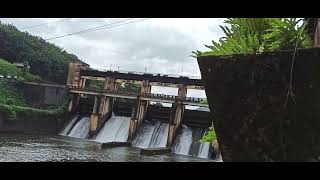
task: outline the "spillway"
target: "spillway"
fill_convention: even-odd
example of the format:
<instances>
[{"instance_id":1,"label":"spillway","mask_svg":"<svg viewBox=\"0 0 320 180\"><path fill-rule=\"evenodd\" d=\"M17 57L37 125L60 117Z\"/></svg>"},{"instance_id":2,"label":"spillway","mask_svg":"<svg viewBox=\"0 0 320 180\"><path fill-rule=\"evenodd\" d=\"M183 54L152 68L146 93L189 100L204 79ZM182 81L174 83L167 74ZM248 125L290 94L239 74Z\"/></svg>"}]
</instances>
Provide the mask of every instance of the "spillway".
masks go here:
<instances>
[{"instance_id":1,"label":"spillway","mask_svg":"<svg viewBox=\"0 0 320 180\"><path fill-rule=\"evenodd\" d=\"M129 129L130 123L130 117L120 116L116 116L112 115L112 117L108 120L100 131L95 140L95 141L100 142L102 143L115 141L120 142L126 142L128 138Z\"/></svg>"},{"instance_id":2,"label":"spillway","mask_svg":"<svg viewBox=\"0 0 320 180\"><path fill-rule=\"evenodd\" d=\"M71 131L68 135L70 137L82 138L86 138L87 137L89 133L90 119L89 117L84 117L82 118L81 118L79 122L73 127Z\"/></svg>"},{"instance_id":3,"label":"spillway","mask_svg":"<svg viewBox=\"0 0 320 180\"><path fill-rule=\"evenodd\" d=\"M67 125L66 127L65 125L65 127L59 135L63 135L64 136L68 135L68 134L73 126L78 117L79 116L75 116Z\"/></svg>"},{"instance_id":4,"label":"spillway","mask_svg":"<svg viewBox=\"0 0 320 180\"><path fill-rule=\"evenodd\" d=\"M153 122L146 120L141 126L138 131L132 143L133 148L134 147L145 148L155 148L166 147L167 143L168 136L169 124L167 123L163 123L159 121Z\"/></svg>"},{"instance_id":5,"label":"spillway","mask_svg":"<svg viewBox=\"0 0 320 180\"><path fill-rule=\"evenodd\" d=\"M209 157L210 143L199 143L199 141L205 134L207 130L204 128L197 128L189 127L183 124L180 131L177 135L175 142L173 146L173 152L177 154L188 155L195 156L203 158L207 158Z\"/></svg>"}]
</instances>

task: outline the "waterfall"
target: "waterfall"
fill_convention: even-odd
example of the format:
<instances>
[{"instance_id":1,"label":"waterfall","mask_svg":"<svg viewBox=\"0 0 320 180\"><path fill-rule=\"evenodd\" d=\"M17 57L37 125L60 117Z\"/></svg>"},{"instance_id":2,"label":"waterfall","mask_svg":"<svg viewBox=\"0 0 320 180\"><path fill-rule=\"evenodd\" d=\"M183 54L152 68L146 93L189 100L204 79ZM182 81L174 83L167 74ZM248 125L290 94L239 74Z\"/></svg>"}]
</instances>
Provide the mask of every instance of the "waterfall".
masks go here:
<instances>
[{"instance_id":1,"label":"waterfall","mask_svg":"<svg viewBox=\"0 0 320 180\"><path fill-rule=\"evenodd\" d=\"M209 154L210 144L209 142L204 142L206 143L201 143L200 146L199 150L198 157L204 158L208 158Z\"/></svg>"},{"instance_id":2,"label":"waterfall","mask_svg":"<svg viewBox=\"0 0 320 180\"><path fill-rule=\"evenodd\" d=\"M82 138L86 138L88 135L89 131L90 121L89 117L84 117L72 128L71 132L68 135L68 136L73 137Z\"/></svg>"},{"instance_id":3,"label":"waterfall","mask_svg":"<svg viewBox=\"0 0 320 180\"><path fill-rule=\"evenodd\" d=\"M149 148L153 148L166 147L167 143L168 133L169 128L169 124L167 123L162 123L159 121L157 121L152 135L150 143Z\"/></svg>"},{"instance_id":4,"label":"waterfall","mask_svg":"<svg viewBox=\"0 0 320 180\"><path fill-rule=\"evenodd\" d=\"M167 123L160 123L162 122L158 121L155 123L150 122L146 120L141 126L138 131L136 136L133 141L132 145L133 147L146 148L153 148L166 147L167 143L169 124Z\"/></svg>"},{"instance_id":5,"label":"waterfall","mask_svg":"<svg viewBox=\"0 0 320 180\"><path fill-rule=\"evenodd\" d=\"M155 126L150 122L146 120L145 120L140 127L132 143L132 145L133 147L148 148L151 140L152 134L154 130Z\"/></svg>"},{"instance_id":6,"label":"waterfall","mask_svg":"<svg viewBox=\"0 0 320 180\"><path fill-rule=\"evenodd\" d=\"M78 116L75 116L67 125L59 135L61 135L66 136L72 127L76 120L77 120Z\"/></svg>"},{"instance_id":7,"label":"waterfall","mask_svg":"<svg viewBox=\"0 0 320 180\"><path fill-rule=\"evenodd\" d=\"M177 135L173 148L174 153L178 154L195 156L203 158L208 158L209 154L210 147L210 143L199 143L199 140L205 135L207 130L204 128L197 128L189 127L185 125L182 125L182 129L180 131Z\"/></svg>"},{"instance_id":8,"label":"waterfall","mask_svg":"<svg viewBox=\"0 0 320 180\"><path fill-rule=\"evenodd\" d=\"M173 150L176 154L188 155L190 147L192 143L192 128L189 127L185 125L182 125L181 133L177 135Z\"/></svg>"},{"instance_id":9,"label":"waterfall","mask_svg":"<svg viewBox=\"0 0 320 180\"><path fill-rule=\"evenodd\" d=\"M129 129L130 123L130 117L120 116L116 116L112 115L112 117L108 120L100 131L95 140L102 143L115 141L120 142L126 142L128 138Z\"/></svg>"}]
</instances>

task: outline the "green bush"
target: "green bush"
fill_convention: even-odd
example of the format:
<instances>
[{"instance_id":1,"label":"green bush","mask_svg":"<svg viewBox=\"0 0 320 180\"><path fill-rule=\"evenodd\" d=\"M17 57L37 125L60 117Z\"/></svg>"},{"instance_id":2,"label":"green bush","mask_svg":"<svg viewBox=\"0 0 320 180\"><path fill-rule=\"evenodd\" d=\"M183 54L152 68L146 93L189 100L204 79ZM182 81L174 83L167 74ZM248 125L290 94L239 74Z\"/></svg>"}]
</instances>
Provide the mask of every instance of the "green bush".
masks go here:
<instances>
[{"instance_id":1,"label":"green bush","mask_svg":"<svg viewBox=\"0 0 320 180\"><path fill-rule=\"evenodd\" d=\"M225 37L220 38L219 42L212 41L212 45L204 45L211 50L210 51L204 52L199 51L193 52L193 57L206 56L211 55L216 56L238 54L247 54L260 53L265 51L269 51L291 49L293 49L298 41L298 48L305 48L312 47L312 42L305 29L305 24L299 25L300 20L296 18L229 18L224 22L229 26L220 26L224 33L225 33Z\"/></svg>"},{"instance_id":2,"label":"green bush","mask_svg":"<svg viewBox=\"0 0 320 180\"><path fill-rule=\"evenodd\" d=\"M47 110L43 109L38 109L29 107L25 107L12 105L0 104L0 112L2 112L6 114L9 120L14 121L12 120L23 119L36 119L34 118L40 119L38 118L45 119L60 119L64 117L67 111L66 112L67 109L66 105L60 107L55 109L51 109Z\"/></svg>"},{"instance_id":3,"label":"green bush","mask_svg":"<svg viewBox=\"0 0 320 180\"><path fill-rule=\"evenodd\" d=\"M39 76L35 75L25 72L24 72L19 69L13 64L5 60L0 58L0 75L8 76L9 74L12 77L17 76L19 81L24 81L41 82L45 82Z\"/></svg>"},{"instance_id":4,"label":"green bush","mask_svg":"<svg viewBox=\"0 0 320 180\"><path fill-rule=\"evenodd\" d=\"M12 98L8 98L6 101L6 104L9 105L13 105L14 104L14 100Z\"/></svg>"},{"instance_id":5,"label":"green bush","mask_svg":"<svg viewBox=\"0 0 320 180\"><path fill-rule=\"evenodd\" d=\"M18 92L15 87L14 87L8 83L4 81L0 80L0 103L5 104L7 104L9 100L9 103L13 103L10 105L26 106L26 103L24 98ZM10 102L11 101L13 102Z\"/></svg>"},{"instance_id":6,"label":"green bush","mask_svg":"<svg viewBox=\"0 0 320 180\"><path fill-rule=\"evenodd\" d=\"M210 126L209 131L207 131L206 135L202 137L202 138L199 142L203 143L206 142L210 142L210 143L217 139L217 137L215 131L213 127L211 127Z\"/></svg>"}]
</instances>

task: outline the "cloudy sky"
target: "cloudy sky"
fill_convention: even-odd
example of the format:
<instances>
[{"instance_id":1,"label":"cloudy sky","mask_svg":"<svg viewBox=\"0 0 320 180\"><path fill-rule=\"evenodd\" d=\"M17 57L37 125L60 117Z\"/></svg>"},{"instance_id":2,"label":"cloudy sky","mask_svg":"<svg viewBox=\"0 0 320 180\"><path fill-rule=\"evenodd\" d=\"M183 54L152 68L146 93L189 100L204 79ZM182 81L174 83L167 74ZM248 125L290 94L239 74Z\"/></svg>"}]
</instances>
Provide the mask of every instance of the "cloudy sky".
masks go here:
<instances>
[{"instance_id":1,"label":"cloudy sky","mask_svg":"<svg viewBox=\"0 0 320 180\"><path fill-rule=\"evenodd\" d=\"M115 70L138 71L144 72L145 68L149 72L170 74L200 76L200 72L195 58L190 57L191 51L200 50L207 50L203 44L209 44L213 40L218 40L223 34L220 29L219 25L223 24L224 19L215 18L209 19L202 19L198 18L192 19L185 18L181 19L169 18L164 19L160 18L147 19L147 20L124 25L114 24L112 26L120 25L119 26L96 31L72 35L61 38L49 40L49 42L56 44L70 53L74 54L94 68ZM62 21L53 23L49 23L54 21L63 20L58 18L0 18L1 22L13 24L22 31L27 31L32 34L46 39L71 33L108 24L127 19L128 18L72 18ZM136 18L121 23L127 23L143 19L141 18ZM24 29L22 28L40 24L48 23L40 26Z\"/></svg>"}]
</instances>

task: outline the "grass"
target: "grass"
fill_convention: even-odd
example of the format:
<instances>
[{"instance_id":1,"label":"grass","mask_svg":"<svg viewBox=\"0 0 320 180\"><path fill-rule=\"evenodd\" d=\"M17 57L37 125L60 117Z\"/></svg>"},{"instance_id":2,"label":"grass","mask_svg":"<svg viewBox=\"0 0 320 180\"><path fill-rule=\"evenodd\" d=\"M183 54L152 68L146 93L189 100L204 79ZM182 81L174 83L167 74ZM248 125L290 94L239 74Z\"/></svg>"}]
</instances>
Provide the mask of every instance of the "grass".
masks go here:
<instances>
[{"instance_id":1,"label":"grass","mask_svg":"<svg viewBox=\"0 0 320 180\"><path fill-rule=\"evenodd\" d=\"M19 69L14 65L5 60L0 58L0 75L6 76L10 75L12 77L17 76L18 80L23 81L43 82L44 82L41 78L41 77L28 73L24 72Z\"/></svg>"}]
</instances>

